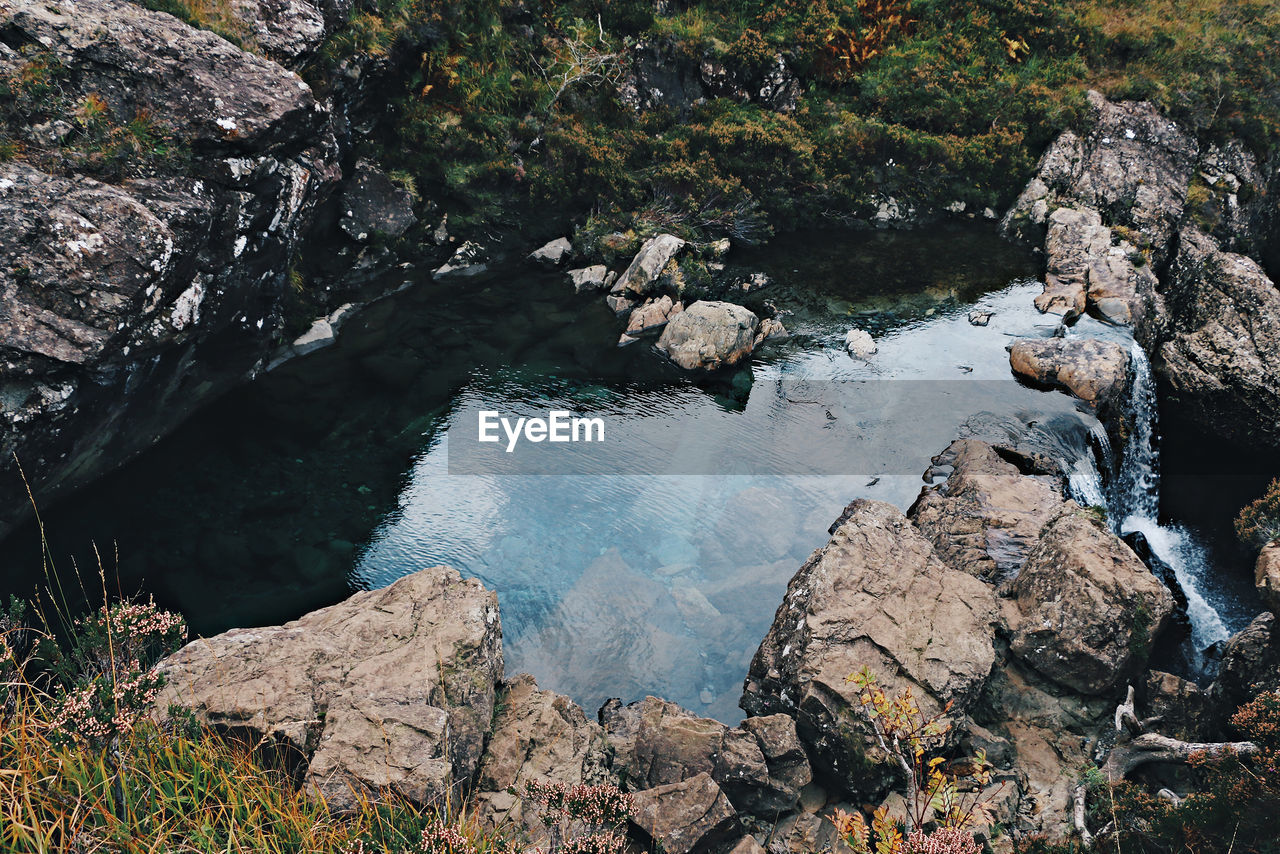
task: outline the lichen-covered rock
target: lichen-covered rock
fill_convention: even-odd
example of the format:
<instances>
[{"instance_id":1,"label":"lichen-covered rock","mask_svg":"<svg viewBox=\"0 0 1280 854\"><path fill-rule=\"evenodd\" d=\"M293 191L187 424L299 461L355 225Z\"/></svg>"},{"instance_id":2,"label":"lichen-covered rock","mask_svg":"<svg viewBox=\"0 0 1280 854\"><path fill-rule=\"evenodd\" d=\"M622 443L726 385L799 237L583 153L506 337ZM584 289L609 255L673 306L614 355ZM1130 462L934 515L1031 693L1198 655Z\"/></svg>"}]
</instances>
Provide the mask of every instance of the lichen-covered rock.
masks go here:
<instances>
[{"instance_id":1,"label":"lichen-covered rock","mask_svg":"<svg viewBox=\"0 0 1280 854\"><path fill-rule=\"evenodd\" d=\"M944 565L929 543L895 507L884 503L858 500L825 548L815 553L791 581L771 627L751 663L741 704L752 715L792 714L812 760L847 785L875 790L887 780L859 770L871 747L858 716L857 690L846 678L868 665L890 691L911 688L926 711L937 711L950 700L953 714L963 715L977 697L996 657L993 642L996 603L992 588L966 572Z\"/></svg>"},{"instance_id":2,"label":"lichen-covered rock","mask_svg":"<svg viewBox=\"0 0 1280 854\"><path fill-rule=\"evenodd\" d=\"M661 234L645 241L629 265L612 286L611 291L615 294L628 294L632 296L646 296L654 290L659 278L668 264L686 245L685 241L673 235Z\"/></svg>"},{"instance_id":3,"label":"lichen-covered rock","mask_svg":"<svg viewBox=\"0 0 1280 854\"><path fill-rule=\"evenodd\" d=\"M1062 512L1065 503L1060 478L1046 475L1027 475L997 453L991 445L975 440L958 440L933 460L934 464L954 467L943 484L924 490L907 513L921 533L932 542L936 552L947 564L987 580L999 581L1014 577L1037 542L1043 525Z\"/></svg>"},{"instance_id":4,"label":"lichen-covered rock","mask_svg":"<svg viewBox=\"0 0 1280 854\"><path fill-rule=\"evenodd\" d=\"M701 773L687 780L637 792L633 795L635 804L632 820L634 824L649 835L668 854L699 854L717 849L741 835L741 824L730 802L709 774Z\"/></svg>"},{"instance_id":5,"label":"lichen-covered rock","mask_svg":"<svg viewBox=\"0 0 1280 854\"><path fill-rule=\"evenodd\" d=\"M1158 370L1168 379L1174 400L1193 417L1222 435L1246 443L1280 448L1280 333L1280 291L1259 264L1246 256L1220 251L1215 240L1192 227L1181 232L1178 252L1163 291L1167 309L1165 339L1159 350Z\"/></svg>"},{"instance_id":6,"label":"lichen-covered rock","mask_svg":"<svg viewBox=\"0 0 1280 854\"><path fill-rule=\"evenodd\" d=\"M160 664L168 682L156 700L157 715L174 705L191 711L202 724L295 751L304 759L306 785L338 810L355 809L362 795L390 790L421 804L440 798L474 779L493 717L497 685L503 670L501 631L496 597L475 580L463 580L455 570L437 566L406 577L383 589L361 593L282 626L234 630L189 644Z\"/></svg>"},{"instance_id":7,"label":"lichen-covered rock","mask_svg":"<svg viewBox=\"0 0 1280 854\"><path fill-rule=\"evenodd\" d=\"M756 315L744 307L727 302L699 301L690 306L669 321L656 345L657 349L685 370L714 370L734 365L749 356L755 346L759 322Z\"/></svg>"},{"instance_id":8,"label":"lichen-covered rock","mask_svg":"<svg viewBox=\"0 0 1280 854\"><path fill-rule=\"evenodd\" d=\"M1173 598L1165 587L1121 540L1082 510L1064 513L1048 525L1010 588L1018 613L1011 626L1010 652L1053 681L1086 694L1103 694L1119 686L1145 663L1153 640L1173 611Z\"/></svg>"},{"instance_id":9,"label":"lichen-covered rock","mask_svg":"<svg viewBox=\"0 0 1280 854\"><path fill-rule=\"evenodd\" d=\"M479 814L494 826L516 826L536 836L546 831L535 811L528 810L520 796L526 784L533 781L594 785L615 781L609 767L609 748L602 726L587 719L580 707L562 695L539 689L531 675L520 674L504 683L499 693L493 729L480 764L473 799Z\"/></svg>"},{"instance_id":10,"label":"lichen-covered rock","mask_svg":"<svg viewBox=\"0 0 1280 854\"><path fill-rule=\"evenodd\" d=\"M359 242L366 242L377 236L391 238L399 237L418 221L412 211L413 199L409 192L398 185L374 164L366 160L358 160L351 176L343 187L342 210L339 225L348 236Z\"/></svg>"},{"instance_id":11,"label":"lichen-covered rock","mask_svg":"<svg viewBox=\"0 0 1280 854\"><path fill-rule=\"evenodd\" d=\"M1280 544L1273 543L1263 547L1255 563L1255 584L1264 603L1273 613L1280 614Z\"/></svg>"},{"instance_id":12,"label":"lichen-covered rock","mask_svg":"<svg viewBox=\"0 0 1280 854\"><path fill-rule=\"evenodd\" d=\"M1015 374L1034 383L1061 388L1104 411L1112 410L1126 395L1130 380L1130 358L1127 349L1114 342L1088 338L1017 339L1010 347L1010 365Z\"/></svg>"},{"instance_id":13,"label":"lichen-covered rock","mask_svg":"<svg viewBox=\"0 0 1280 854\"><path fill-rule=\"evenodd\" d=\"M1089 208L1100 213L1107 222L1136 230L1148 245L1157 268L1168 258L1168 248L1182 215L1188 184L1195 168L1198 149L1196 141L1147 102L1110 102L1097 92L1088 92L1092 124L1083 137L1069 131L1061 135L1042 156L1035 176L1006 215L1002 226L1006 234L1039 243L1052 210L1064 206Z\"/></svg>"}]
</instances>

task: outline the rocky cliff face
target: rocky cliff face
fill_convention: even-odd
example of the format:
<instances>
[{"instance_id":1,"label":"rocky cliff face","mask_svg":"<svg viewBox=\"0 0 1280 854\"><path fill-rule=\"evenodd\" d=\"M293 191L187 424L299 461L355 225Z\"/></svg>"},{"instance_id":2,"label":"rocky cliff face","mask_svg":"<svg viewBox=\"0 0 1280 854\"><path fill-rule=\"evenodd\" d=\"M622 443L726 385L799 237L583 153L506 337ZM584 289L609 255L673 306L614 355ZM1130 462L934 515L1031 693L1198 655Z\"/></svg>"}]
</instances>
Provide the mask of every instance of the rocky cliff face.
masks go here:
<instances>
[{"instance_id":1,"label":"rocky cliff face","mask_svg":"<svg viewBox=\"0 0 1280 854\"><path fill-rule=\"evenodd\" d=\"M284 63L299 61L315 49L336 9L303 3L237 5L260 55L240 49L222 38L122 0L69 0L55 4L0 0L0 73L8 93L3 112L6 134L20 142L19 158L0 163L0 469L0 537L30 511L14 463L15 454L40 501L46 502L120 464L170 431L197 407L261 369L286 325L280 300L318 208L340 185L350 90L322 99Z\"/></svg>"},{"instance_id":2,"label":"rocky cliff face","mask_svg":"<svg viewBox=\"0 0 1280 854\"><path fill-rule=\"evenodd\" d=\"M1044 244L1047 266L1045 293L1035 301L1041 311L1062 315L1068 323L1085 310L1108 322L1131 326L1173 392L1173 399L1207 427L1250 446L1280 447L1276 415L1280 385L1280 293L1266 265L1273 260L1279 222L1276 193L1280 186L1280 169L1276 162L1264 163L1237 142L1202 150L1188 134L1145 102L1112 103L1091 92L1092 124L1084 135L1066 131L1043 155L1038 171L1002 222L1006 234Z\"/></svg>"}]
</instances>

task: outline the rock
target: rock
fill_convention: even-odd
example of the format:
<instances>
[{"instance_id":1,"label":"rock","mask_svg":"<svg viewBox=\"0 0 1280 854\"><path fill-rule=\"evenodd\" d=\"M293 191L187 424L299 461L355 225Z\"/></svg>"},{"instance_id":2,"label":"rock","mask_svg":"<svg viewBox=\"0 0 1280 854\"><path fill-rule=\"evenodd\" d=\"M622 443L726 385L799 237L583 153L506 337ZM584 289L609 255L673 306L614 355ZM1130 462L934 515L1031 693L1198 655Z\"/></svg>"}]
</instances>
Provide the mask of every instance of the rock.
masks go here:
<instances>
[{"instance_id":1,"label":"rock","mask_svg":"<svg viewBox=\"0 0 1280 854\"><path fill-rule=\"evenodd\" d=\"M731 249L731 241L728 237L715 240L708 244L707 250L715 260L724 260L728 255Z\"/></svg>"},{"instance_id":2,"label":"rock","mask_svg":"<svg viewBox=\"0 0 1280 854\"><path fill-rule=\"evenodd\" d=\"M1264 603L1273 613L1280 613L1280 543L1272 543L1263 547L1257 559L1255 566L1255 584Z\"/></svg>"},{"instance_id":3,"label":"rock","mask_svg":"<svg viewBox=\"0 0 1280 854\"><path fill-rule=\"evenodd\" d=\"M547 269L556 269L567 263L573 252L572 245L568 239L561 237L549 242L533 252L527 257L530 262Z\"/></svg>"},{"instance_id":4,"label":"rock","mask_svg":"<svg viewBox=\"0 0 1280 854\"><path fill-rule=\"evenodd\" d=\"M158 715L174 705L190 710L204 725L293 751L303 759L305 784L339 811L355 809L360 795L391 790L421 805L447 796L474 779L493 719L496 691L503 667L500 621L496 597L475 580L463 580L455 570L438 566L403 578L386 588L365 592L281 626L235 630L191 643L160 663L167 680L155 703Z\"/></svg>"},{"instance_id":5,"label":"rock","mask_svg":"<svg viewBox=\"0 0 1280 854\"><path fill-rule=\"evenodd\" d=\"M661 234L645 241L630 264L613 285L611 289L614 294L627 293L631 295L645 296L651 292L667 265L686 245L682 239L669 234Z\"/></svg>"},{"instance_id":6,"label":"rock","mask_svg":"<svg viewBox=\"0 0 1280 854\"><path fill-rule=\"evenodd\" d=\"M412 211L413 199L410 193L396 184L382 171L369 161L361 159L356 163L354 172L345 184L342 201L343 212L338 224L348 236L359 242L366 242L376 236L394 238L400 236L418 221Z\"/></svg>"},{"instance_id":7,"label":"rock","mask_svg":"<svg viewBox=\"0 0 1280 854\"><path fill-rule=\"evenodd\" d=\"M846 333L844 340L845 349L855 358L867 360L879 350L870 334L862 330L853 329Z\"/></svg>"},{"instance_id":8,"label":"rock","mask_svg":"<svg viewBox=\"0 0 1280 854\"><path fill-rule=\"evenodd\" d=\"M1168 247L1182 214L1188 183L1194 171L1198 149L1196 142L1148 102L1111 102L1095 91L1088 94L1093 125L1083 138L1069 131L1062 134L1042 156L1036 174L1005 217L1001 228L1011 236L1037 241L1053 209L1064 206L1091 209L1100 213L1107 222L1137 231L1150 246L1153 267L1160 268L1168 256Z\"/></svg>"},{"instance_id":9,"label":"rock","mask_svg":"<svg viewBox=\"0 0 1280 854\"><path fill-rule=\"evenodd\" d=\"M606 289L609 272L605 265L595 265L585 268L581 268L568 271L567 274L574 288L575 293L585 293L596 292Z\"/></svg>"},{"instance_id":10,"label":"rock","mask_svg":"<svg viewBox=\"0 0 1280 854\"><path fill-rule=\"evenodd\" d=\"M606 303L611 310L618 316L625 316L631 312L635 305L636 301L622 294L611 294L606 297Z\"/></svg>"},{"instance_id":11,"label":"rock","mask_svg":"<svg viewBox=\"0 0 1280 854\"><path fill-rule=\"evenodd\" d=\"M730 854L766 854L766 850L760 844L754 836L748 835L744 835L740 841L730 850Z\"/></svg>"},{"instance_id":12,"label":"rock","mask_svg":"<svg viewBox=\"0 0 1280 854\"><path fill-rule=\"evenodd\" d=\"M968 439L954 442L933 461L934 465L954 467L944 484L923 490L907 515L948 565L990 581L1002 581L1017 575L1045 524L1062 512L1065 506L1061 479L1052 476L1024 474L987 443Z\"/></svg>"},{"instance_id":13,"label":"rock","mask_svg":"<svg viewBox=\"0 0 1280 854\"><path fill-rule=\"evenodd\" d=\"M671 318L677 315L685 309L682 302L673 302L670 296L663 295L657 298L651 298L630 313L626 330L626 335L636 337L648 332L661 328L667 324Z\"/></svg>"},{"instance_id":14,"label":"rock","mask_svg":"<svg viewBox=\"0 0 1280 854\"><path fill-rule=\"evenodd\" d=\"M1277 616L1265 611L1258 616L1245 628L1228 640L1225 646L1216 679L1207 690L1212 709L1212 720L1225 730L1225 724L1238 708L1266 691L1280 691L1280 632L1276 627Z\"/></svg>"},{"instance_id":15,"label":"rock","mask_svg":"<svg viewBox=\"0 0 1280 854\"><path fill-rule=\"evenodd\" d=\"M783 339L787 338L789 334L781 322L774 318L766 318L760 322L759 330L756 336L754 346L758 346L765 341L777 339Z\"/></svg>"},{"instance_id":16,"label":"rock","mask_svg":"<svg viewBox=\"0 0 1280 854\"><path fill-rule=\"evenodd\" d=\"M1147 672L1137 685L1137 701L1145 716L1161 718L1158 728L1162 733L1182 740L1203 741L1212 735L1207 729L1210 718L1210 707L1207 696L1196 683L1167 672L1152 670Z\"/></svg>"},{"instance_id":17,"label":"rock","mask_svg":"<svg viewBox=\"0 0 1280 854\"><path fill-rule=\"evenodd\" d=\"M66 70L57 87L70 104L98 96L109 120L122 125L143 112L159 118L179 159L130 159L111 185L75 171L98 168L93 161L61 148L57 127L27 142L26 156L38 167L14 159L0 166L0 382L0 538L30 512L12 461L16 453L36 495L48 503L119 465L167 434L199 407L253 375L277 346L290 261L300 254L315 210L339 183L340 158L328 111L300 77L213 34L132 3L92 0L39 4L2 0L0 20L6 43L37 45ZM26 61L6 47L0 61L19 74ZM192 358L216 338L218 359Z\"/></svg>"},{"instance_id":18,"label":"rock","mask_svg":"<svg viewBox=\"0 0 1280 854\"><path fill-rule=\"evenodd\" d=\"M245 41L255 50L285 65L292 65L310 56L323 40L325 33L325 15L317 5L301 0L238 0L227 8L244 27L247 37Z\"/></svg>"},{"instance_id":19,"label":"rock","mask_svg":"<svg viewBox=\"0 0 1280 854\"><path fill-rule=\"evenodd\" d=\"M1048 232L1045 243L1047 259L1045 291L1035 299L1039 311L1062 315L1069 322L1088 308L1108 322L1120 325L1140 325L1152 310L1157 286L1156 277L1142 254L1127 241L1114 236L1113 230L1103 225L1099 213L1092 209L1063 207L1055 210L1048 216ZM1135 259L1142 264L1135 267Z\"/></svg>"},{"instance_id":20,"label":"rock","mask_svg":"<svg viewBox=\"0 0 1280 854\"><path fill-rule=\"evenodd\" d=\"M835 779L861 790L877 791L887 784L892 772L882 767L876 775L866 769L864 757L878 758L859 722L857 689L845 679L868 665L889 691L911 688L926 713L936 712L949 700L958 717L975 701L995 659L992 627L997 611L992 589L972 576L942 564L927 541L895 507L884 503L859 500L825 548L815 553L791 581L771 627L751 663L741 704L750 715L788 714L796 718L798 732L812 760Z\"/></svg>"},{"instance_id":21,"label":"rock","mask_svg":"<svg viewBox=\"0 0 1280 854\"><path fill-rule=\"evenodd\" d=\"M814 852L834 851L839 850L841 844L835 827L830 821L813 812L804 812L783 817L773 828L768 839L768 851L778 854L810 854Z\"/></svg>"},{"instance_id":22,"label":"rock","mask_svg":"<svg viewBox=\"0 0 1280 854\"><path fill-rule=\"evenodd\" d=\"M1110 411L1124 400L1130 381L1130 356L1123 346L1113 342L1087 338L1050 338L1046 339L1018 339L1010 347L1010 365L1015 374L1036 384L1061 388L1103 411Z\"/></svg>"},{"instance_id":23,"label":"rock","mask_svg":"<svg viewBox=\"0 0 1280 854\"><path fill-rule=\"evenodd\" d=\"M734 365L749 356L754 346L759 323L756 315L744 307L725 302L709 301L698 301L670 320L656 345L657 349L685 370L714 370Z\"/></svg>"},{"instance_id":24,"label":"rock","mask_svg":"<svg viewBox=\"0 0 1280 854\"><path fill-rule=\"evenodd\" d=\"M968 314L968 320L971 325L981 327L987 326L994 315L993 312L977 310L971 310Z\"/></svg>"},{"instance_id":25,"label":"rock","mask_svg":"<svg viewBox=\"0 0 1280 854\"><path fill-rule=\"evenodd\" d=\"M537 838L546 831L535 810L526 810L522 799L508 790L522 791L527 783L535 780L572 784L595 785L616 780L609 770L609 747L602 727L586 718L581 708L564 696L539 689L531 676L520 674L502 684L497 701L497 714L478 772L474 802L480 815L493 826L517 826Z\"/></svg>"},{"instance_id":26,"label":"rock","mask_svg":"<svg viewBox=\"0 0 1280 854\"><path fill-rule=\"evenodd\" d=\"M741 826L737 815L724 794L708 774L703 773L687 780L634 793L633 823L648 834L667 854L692 854L711 851L729 842L741 835Z\"/></svg>"},{"instance_id":27,"label":"rock","mask_svg":"<svg viewBox=\"0 0 1280 854\"><path fill-rule=\"evenodd\" d=\"M1045 528L1010 589L1018 613L1011 623L1010 653L1059 684L1087 694L1102 694L1118 688L1145 663L1154 637L1158 635L1175 606L1169 592L1121 540L1082 510L1062 514Z\"/></svg>"},{"instance_id":28,"label":"rock","mask_svg":"<svg viewBox=\"0 0 1280 854\"><path fill-rule=\"evenodd\" d=\"M732 728L711 719L698 717L675 704L648 696L644 701L624 706L613 700L602 708L600 715L614 755L613 770L632 789L644 789L688 780L700 774L709 774L738 812L766 817L795 808L800 790L812 776L796 735L794 722L782 715L749 720L757 723Z\"/></svg>"},{"instance_id":29,"label":"rock","mask_svg":"<svg viewBox=\"0 0 1280 854\"><path fill-rule=\"evenodd\" d=\"M1280 448L1280 352L1280 291L1257 263L1245 256L1221 251L1213 239L1193 228L1182 230L1178 250L1164 293L1168 313L1164 343L1160 346L1157 369L1168 379L1174 401L1200 423L1227 437L1243 443Z\"/></svg>"},{"instance_id":30,"label":"rock","mask_svg":"<svg viewBox=\"0 0 1280 854\"><path fill-rule=\"evenodd\" d=\"M450 280L468 278L485 273L488 269L486 253L483 247L473 241L466 241L458 247L448 261L434 271L433 277L438 280L446 279Z\"/></svg>"}]
</instances>

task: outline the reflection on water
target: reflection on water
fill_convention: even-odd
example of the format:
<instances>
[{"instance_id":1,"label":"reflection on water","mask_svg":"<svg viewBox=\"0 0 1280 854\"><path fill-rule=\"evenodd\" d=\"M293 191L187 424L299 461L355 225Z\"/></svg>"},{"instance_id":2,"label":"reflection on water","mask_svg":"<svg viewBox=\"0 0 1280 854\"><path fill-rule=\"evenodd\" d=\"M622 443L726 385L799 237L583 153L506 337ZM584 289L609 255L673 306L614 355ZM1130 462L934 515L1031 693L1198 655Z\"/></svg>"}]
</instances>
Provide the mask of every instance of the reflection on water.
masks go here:
<instances>
[{"instance_id":1,"label":"reflection on water","mask_svg":"<svg viewBox=\"0 0 1280 854\"><path fill-rule=\"evenodd\" d=\"M482 283L416 285L351 322L338 346L278 370L213 407L138 461L45 515L60 570L86 564L90 540L117 544L124 591L144 589L187 614L199 632L280 621L435 563L451 564L499 592L509 672L525 670L593 710L604 698L660 694L703 713L734 721L742 677L790 578L847 502L862 495L908 506L921 487L920 475L975 407L1032 422L1073 410L1066 396L1036 393L1008 381L1006 344L1012 335L1046 334L1048 321L1032 310L1034 263L984 228L937 228L926 234L809 234L738 257L745 268L769 271L776 283L760 295L785 312L791 339L760 351L748 370L695 383L639 345L616 349L616 322L596 297L576 296L560 277L516 272ZM551 476L450 474L448 428L476 405L508 412L569 399L575 408L607 409L615 423L643 418L660 430L697 433L697 460L652 460L641 445L618 447L617 473ZM852 464L829 476L791 476L746 465L801 442L801 431L828 429L846 440ZM868 415L867 387L880 380L987 381L978 402L965 395ZM3 544L4 591L27 591L34 585L36 534L28 529ZM844 333L854 325L876 334L880 352L868 363L854 361L840 349ZM988 327L972 326L966 315L974 305L995 313ZM910 424L910 441L867 443L896 436ZM807 382L810 395L779 395Z\"/></svg>"}]
</instances>

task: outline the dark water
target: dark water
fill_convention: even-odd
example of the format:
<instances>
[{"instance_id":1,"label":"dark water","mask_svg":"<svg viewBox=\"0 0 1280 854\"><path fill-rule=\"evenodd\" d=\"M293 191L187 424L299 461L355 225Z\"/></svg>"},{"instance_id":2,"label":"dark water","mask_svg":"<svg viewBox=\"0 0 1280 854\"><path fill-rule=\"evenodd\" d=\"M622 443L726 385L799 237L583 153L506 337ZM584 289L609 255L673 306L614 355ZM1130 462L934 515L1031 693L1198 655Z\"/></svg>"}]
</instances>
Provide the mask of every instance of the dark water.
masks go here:
<instances>
[{"instance_id":1,"label":"dark water","mask_svg":"<svg viewBox=\"0 0 1280 854\"><path fill-rule=\"evenodd\" d=\"M751 365L728 377L696 382L662 362L643 344L617 349L618 325L598 297L576 296L561 277L513 270L483 282L419 283L351 320L337 346L284 366L211 407L142 458L44 514L57 572L94 570L93 542L124 592L145 591L186 614L197 632L277 622L439 562L482 579L501 599L509 673L524 669L593 710L605 698L660 694L702 713L734 721L742 677L790 578L847 501L863 495L907 506L921 488L920 475L969 414L982 408L1025 421L1072 415L1066 396L1035 392L1010 381L1004 346L1013 335L1046 334L1046 321L1031 308L1035 259L998 239L990 227L938 227L923 233L807 233L732 258L735 264L770 272L776 283L757 297L784 311L791 339L759 350ZM478 407L514 412L551 406L606 411L613 427L715 437L714 448L694 461L652 459L638 442L615 449L617 468L582 475L469 475L450 470L448 446L464 413ZM39 582L38 534L27 528L3 543L1 592L28 592ZM889 387L884 381L968 386L921 411L868 402L868 389ZM816 436L836 461L820 476L749 465ZM840 342L853 325L875 334L881 351L868 365L846 356ZM970 326L966 314L975 304L996 313L988 327ZM1195 502L1168 501L1185 520L1196 516Z\"/></svg>"}]
</instances>

